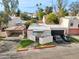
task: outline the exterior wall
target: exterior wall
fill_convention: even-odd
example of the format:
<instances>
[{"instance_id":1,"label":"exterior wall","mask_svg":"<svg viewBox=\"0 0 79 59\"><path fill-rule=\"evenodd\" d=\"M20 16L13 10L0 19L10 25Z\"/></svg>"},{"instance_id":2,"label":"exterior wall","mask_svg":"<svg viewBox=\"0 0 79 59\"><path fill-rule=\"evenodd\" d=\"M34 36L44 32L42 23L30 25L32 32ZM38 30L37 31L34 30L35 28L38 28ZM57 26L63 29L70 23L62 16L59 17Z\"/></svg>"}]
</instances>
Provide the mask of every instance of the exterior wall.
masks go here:
<instances>
[{"instance_id":1,"label":"exterior wall","mask_svg":"<svg viewBox=\"0 0 79 59\"><path fill-rule=\"evenodd\" d=\"M48 42L53 42L53 37L51 36L46 36L42 38L39 38L39 43L41 44L50 43Z\"/></svg>"},{"instance_id":2,"label":"exterior wall","mask_svg":"<svg viewBox=\"0 0 79 59\"><path fill-rule=\"evenodd\" d=\"M9 27L10 27L14 26L19 23L23 25L22 22L24 21L20 19L20 17L13 16L9 17L12 19L10 21L9 19L8 26Z\"/></svg>"},{"instance_id":3,"label":"exterior wall","mask_svg":"<svg viewBox=\"0 0 79 59\"><path fill-rule=\"evenodd\" d=\"M43 34L43 35L50 36L51 36L51 30L45 30Z\"/></svg>"},{"instance_id":4,"label":"exterior wall","mask_svg":"<svg viewBox=\"0 0 79 59\"><path fill-rule=\"evenodd\" d=\"M47 31L49 30L43 32L45 33L41 34L46 36L43 37L39 37L39 43L41 44L50 43L48 42L53 42L53 37L51 35L51 31ZM27 38L31 40L35 41L35 36L33 35L33 31L31 30L27 30Z\"/></svg>"},{"instance_id":5,"label":"exterior wall","mask_svg":"<svg viewBox=\"0 0 79 59\"><path fill-rule=\"evenodd\" d=\"M60 19L61 21L60 22L62 26L62 27L71 28L78 28L79 20L78 18L73 16L74 17L65 17ZM73 23L73 26L70 26L71 23Z\"/></svg>"},{"instance_id":6,"label":"exterior wall","mask_svg":"<svg viewBox=\"0 0 79 59\"><path fill-rule=\"evenodd\" d=\"M6 37L8 37L11 33L12 32L6 31Z\"/></svg>"},{"instance_id":7,"label":"exterior wall","mask_svg":"<svg viewBox=\"0 0 79 59\"><path fill-rule=\"evenodd\" d=\"M8 23L8 27L14 26L15 25L15 21L14 23L11 19Z\"/></svg>"},{"instance_id":8,"label":"exterior wall","mask_svg":"<svg viewBox=\"0 0 79 59\"><path fill-rule=\"evenodd\" d=\"M79 27L78 29L79 22L79 18L72 16L74 17L70 16L69 17L61 18L61 24L62 26L67 28L66 32L64 33L66 34L75 35L79 35ZM73 23L72 27L71 24L71 23Z\"/></svg>"},{"instance_id":9,"label":"exterior wall","mask_svg":"<svg viewBox=\"0 0 79 59\"><path fill-rule=\"evenodd\" d=\"M69 34L72 35L79 35L79 29L69 29Z\"/></svg>"},{"instance_id":10,"label":"exterior wall","mask_svg":"<svg viewBox=\"0 0 79 59\"><path fill-rule=\"evenodd\" d=\"M69 27L72 28L78 28L79 20L77 19L72 19L74 20L70 20L69 23ZM73 26L70 26L71 23L73 23Z\"/></svg>"},{"instance_id":11,"label":"exterior wall","mask_svg":"<svg viewBox=\"0 0 79 59\"><path fill-rule=\"evenodd\" d=\"M60 23L62 27L68 28L69 26L69 19L63 18L59 19L61 20Z\"/></svg>"},{"instance_id":12,"label":"exterior wall","mask_svg":"<svg viewBox=\"0 0 79 59\"><path fill-rule=\"evenodd\" d=\"M35 37L32 32L34 31L30 30L27 30L27 38L31 40L35 41Z\"/></svg>"}]
</instances>

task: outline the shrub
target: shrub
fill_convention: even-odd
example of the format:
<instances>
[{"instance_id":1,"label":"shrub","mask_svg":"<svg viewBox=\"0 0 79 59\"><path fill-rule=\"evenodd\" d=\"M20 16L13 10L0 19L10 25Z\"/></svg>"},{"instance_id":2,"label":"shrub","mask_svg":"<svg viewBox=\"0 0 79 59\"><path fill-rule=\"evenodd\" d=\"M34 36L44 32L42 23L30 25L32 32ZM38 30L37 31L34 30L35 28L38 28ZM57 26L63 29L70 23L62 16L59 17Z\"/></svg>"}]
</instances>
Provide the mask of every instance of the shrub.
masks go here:
<instances>
[{"instance_id":1,"label":"shrub","mask_svg":"<svg viewBox=\"0 0 79 59\"><path fill-rule=\"evenodd\" d=\"M51 13L47 15L46 19L46 23L49 24L58 24L59 23L59 19L58 18L54 13Z\"/></svg>"}]
</instances>

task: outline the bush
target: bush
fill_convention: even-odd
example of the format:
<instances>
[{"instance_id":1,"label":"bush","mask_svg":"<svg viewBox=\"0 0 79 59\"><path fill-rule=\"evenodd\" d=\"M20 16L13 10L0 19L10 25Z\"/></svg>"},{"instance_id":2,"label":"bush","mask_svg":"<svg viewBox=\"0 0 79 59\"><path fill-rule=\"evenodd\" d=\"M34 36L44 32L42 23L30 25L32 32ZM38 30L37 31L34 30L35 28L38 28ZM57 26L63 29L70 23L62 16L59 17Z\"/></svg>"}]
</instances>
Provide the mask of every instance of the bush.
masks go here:
<instances>
[{"instance_id":1,"label":"bush","mask_svg":"<svg viewBox=\"0 0 79 59\"><path fill-rule=\"evenodd\" d=\"M59 23L59 19L58 18L54 13L51 13L47 15L46 19L46 23L49 24L58 24Z\"/></svg>"},{"instance_id":2,"label":"bush","mask_svg":"<svg viewBox=\"0 0 79 59\"><path fill-rule=\"evenodd\" d=\"M33 42L34 44L34 41L27 39L23 39L25 40L21 40L20 45L20 47L24 48L32 44Z\"/></svg>"}]
</instances>

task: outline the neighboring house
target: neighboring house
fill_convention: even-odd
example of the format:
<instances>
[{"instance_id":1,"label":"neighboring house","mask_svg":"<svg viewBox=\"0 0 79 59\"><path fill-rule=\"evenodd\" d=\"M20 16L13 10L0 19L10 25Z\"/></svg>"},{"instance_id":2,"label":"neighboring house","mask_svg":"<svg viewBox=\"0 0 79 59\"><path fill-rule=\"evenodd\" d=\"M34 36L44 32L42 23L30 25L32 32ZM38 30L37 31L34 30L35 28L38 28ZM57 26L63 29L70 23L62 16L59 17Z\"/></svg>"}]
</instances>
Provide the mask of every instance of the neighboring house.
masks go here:
<instances>
[{"instance_id":1,"label":"neighboring house","mask_svg":"<svg viewBox=\"0 0 79 59\"><path fill-rule=\"evenodd\" d=\"M29 26L28 30L27 30L27 38L31 39L31 40L34 40L34 41L39 41L40 44L43 44L48 42L52 42L53 41L53 37L54 35L64 35L64 36L67 36L67 35L78 35L79 34L79 19L78 16L76 17L76 16L66 16L66 17L63 17L60 19L60 23L56 25L56 24L47 25L47 24L45 24L45 18L43 18L43 23L42 24L33 24ZM37 40L37 38L36 38L38 36L34 35L35 32L39 36L39 39ZM42 33L39 33L39 31L42 31ZM43 33L45 33L43 37L41 35L43 35ZM40 34L40 36L38 34ZM47 34L49 34L48 36ZM42 37L42 38L41 38ZM44 39L45 38L45 39Z\"/></svg>"},{"instance_id":2,"label":"neighboring house","mask_svg":"<svg viewBox=\"0 0 79 59\"><path fill-rule=\"evenodd\" d=\"M10 27L18 25L24 25L25 22L27 22L20 19L22 18L14 16L10 16L11 20L9 20L8 25L8 27Z\"/></svg>"},{"instance_id":3,"label":"neighboring house","mask_svg":"<svg viewBox=\"0 0 79 59\"><path fill-rule=\"evenodd\" d=\"M62 26L64 27L65 26L68 30L67 29L67 34L74 35L79 35L79 20L78 16L71 16L67 17L61 19L64 20L62 22ZM63 26L63 24L64 24L64 25Z\"/></svg>"},{"instance_id":4,"label":"neighboring house","mask_svg":"<svg viewBox=\"0 0 79 59\"><path fill-rule=\"evenodd\" d=\"M6 33L6 37L22 37L23 38L25 34L25 28L26 30L24 23L26 22L20 19L20 17L12 16L11 16L10 15L11 19L10 21L9 19L8 28L5 29Z\"/></svg>"}]
</instances>

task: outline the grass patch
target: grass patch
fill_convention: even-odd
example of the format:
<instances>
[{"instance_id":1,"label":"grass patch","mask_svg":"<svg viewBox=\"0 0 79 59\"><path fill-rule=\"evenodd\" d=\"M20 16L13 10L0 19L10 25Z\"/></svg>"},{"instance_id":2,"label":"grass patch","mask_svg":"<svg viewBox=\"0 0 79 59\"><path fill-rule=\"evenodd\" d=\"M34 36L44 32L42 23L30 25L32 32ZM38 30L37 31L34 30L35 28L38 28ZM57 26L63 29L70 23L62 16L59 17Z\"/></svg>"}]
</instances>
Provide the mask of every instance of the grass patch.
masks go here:
<instances>
[{"instance_id":1,"label":"grass patch","mask_svg":"<svg viewBox=\"0 0 79 59\"><path fill-rule=\"evenodd\" d=\"M79 43L79 39L77 39L73 37L68 37L70 41L71 42L75 43Z\"/></svg>"},{"instance_id":2,"label":"grass patch","mask_svg":"<svg viewBox=\"0 0 79 59\"><path fill-rule=\"evenodd\" d=\"M19 47L24 48L32 44L33 43L35 42L33 41L28 39L24 40L26 39L22 40L21 39Z\"/></svg>"}]
</instances>

